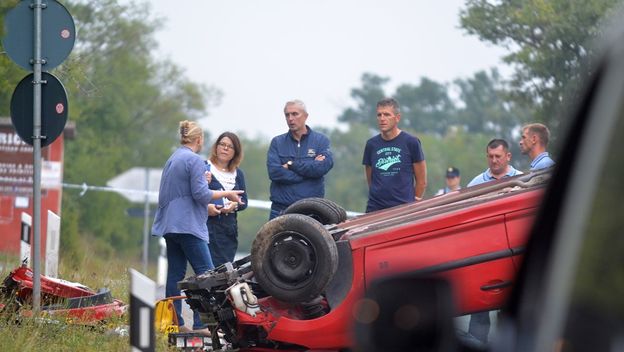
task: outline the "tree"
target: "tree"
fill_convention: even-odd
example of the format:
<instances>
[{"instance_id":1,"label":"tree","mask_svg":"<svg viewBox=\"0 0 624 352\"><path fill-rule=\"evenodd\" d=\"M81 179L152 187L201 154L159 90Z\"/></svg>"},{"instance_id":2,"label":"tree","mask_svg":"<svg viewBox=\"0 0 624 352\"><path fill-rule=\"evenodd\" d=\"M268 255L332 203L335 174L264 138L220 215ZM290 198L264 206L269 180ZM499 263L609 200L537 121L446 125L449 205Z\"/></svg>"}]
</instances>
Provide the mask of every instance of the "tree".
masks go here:
<instances>
[{"instance_id":1,"label":"tree","mask_svg":"<svg viewBox=\"0 0 624 352\"><path fill-rule=\"evenodd\" d=\"M590 41L600 35L604 18L613 12L618 0L529 0L525 1L505 0L496 1L480 0L468 0L465 9L460 12L461 26L470 34L475 34L482 40L504 47L511 52L503 60L514 66L515 70L512 81L515 92L514 99L529 108L537 107L534 119L545 122L554 129L559 125L556 119L568 87L575 87L589 72L580 69L584 61L590 61L595 56L594 49L589 45Z\"/></svg>"},{"instance_id":2,"label":"tree","mask_svg":"<svg viewBox=\"0 0 624 352\"><path fill-rule=\"evenodd\" d=\"M439 83L425 77L422 77L419 85L403 84L398 87L394 96L400 102L401 108L402 125L407 128L411 128L424 133L429 133L444 134L448 128L456 123L456 114L455 107L449 96L447 85Z\"/></svg>"},{"instance_id":3,"label":"tree","mask_svg":"<svg viewBox=\"0 0 624 352\"><path fill-rule=\"evenodd\" d=\"M370 130L367 125L358 123L352 123L347 131L342 131L338 129L334 129L331 131L324 131L329 137L332 143L331 147L334 161L334 166L330 172L325 177L326 182L325 197L334 201L343 207L347 210L361 212L365 211L368 194L368 188L364 174L364 168L362 164L363 151L367 139L371 137Z\"/></svg>"},{"instance_id":4,"label":"tree","mask_svg":"<svg viewBox=\"0 0 624 352\"><path fill-rule=\"evenodd\" d=\"M489 73L481 70L468 79L458 79L453 82L459 89L459 100L462 108L458 109L458 125L464 128L469 132L482 134L491 138L503 138L509 142L512 153L516 158L520 156L520 151L517 143L518 135L518 129L524 124L531 120L532 111L514 100L508 86L503 81L496 69L491 69Z\"/></svg>"},{"instance_id":5,"label":"tree","mask_svg":"<svg viewBox=\"0 0 624 352\"><path fill-rule=\"evenodd\" d=\"M376 103L380 100L386 97L383 87L390 79L369 73L364 73L361 78L362 84L362 88L353 88L351 91L351 97L356 101L356 108L347 108L338 118L339 121L349 123L358 123L366 125L376 129L377 126L375 118L376 114Z\"/></svg>"},{"instance_id":6,"label":"tree","mask_svg":"<svg viewBox=\"0 0 624 352\"><path fill-rule=\"evenodd\" d=\"M249 139L243 134L238 134L242 144L244 153L244 158L240 166L245 174L246 190L249 199L268 200L270 192L269 191L270 179L269 181L266 165L266 159L269 146L268 142L263 138L257 137L253 139ZM269 210L248 207L245 211L238 213L239 251L250 252L251 246L257 232L260 228L269 218Z\"/></svg>"}]
</instances>

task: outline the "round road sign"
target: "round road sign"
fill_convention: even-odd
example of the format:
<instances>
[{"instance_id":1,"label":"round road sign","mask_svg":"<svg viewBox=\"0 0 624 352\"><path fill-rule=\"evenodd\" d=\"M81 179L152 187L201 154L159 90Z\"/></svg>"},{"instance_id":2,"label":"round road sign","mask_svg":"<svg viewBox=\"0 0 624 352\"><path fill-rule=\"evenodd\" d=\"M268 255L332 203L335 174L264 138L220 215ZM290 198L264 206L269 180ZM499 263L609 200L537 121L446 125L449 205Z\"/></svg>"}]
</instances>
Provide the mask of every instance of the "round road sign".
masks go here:
<instances>
[{"instance_id":1,"label":"round road sign","mask_svg":"<svg viewBox=\"0 0 624 352\"><path fill-rule=\"evenodd\" d=\"M68 112L68 103L66 91L60 81L50 73L42 72L42 80L48 82L41 85L41 135L46 138L41 140L41 146L43 147L52 143L63 131L67 120ZM31 73L22 79L15 89L11 100L10 111L12 123L17 133L22 140L28 144L33 145L33 133L34 129L33 118L33 86L34 74Z\"/></svg>"},{"instance_id":2,"label":"round road sign","mask_svg":"<svg viewBox=\"0 0 624 352\"><path fill-rule=\"evenodd\" d=\"M46 7L42 9L41 22L41 59L46 60L42 64L42 70L49 71L64 61L72 50L75 40L75 25L72 17L64 6L54 0L41 0ZM29 71L33 69L32 65L34 41L34 11L30 6L32 1L21 1L5 15L5 34L2 43L9 57L20 66Z\"/></svg>"}]
</instances>

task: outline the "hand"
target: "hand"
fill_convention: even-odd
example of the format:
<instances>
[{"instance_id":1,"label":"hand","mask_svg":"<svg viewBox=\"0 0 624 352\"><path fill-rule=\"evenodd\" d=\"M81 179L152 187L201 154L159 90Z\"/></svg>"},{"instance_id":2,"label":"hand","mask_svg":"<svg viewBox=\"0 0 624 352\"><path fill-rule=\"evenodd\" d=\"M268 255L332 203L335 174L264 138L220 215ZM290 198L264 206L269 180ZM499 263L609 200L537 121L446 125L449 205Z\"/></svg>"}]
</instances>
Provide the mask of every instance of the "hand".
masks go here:
<instances>
[{"instance_id":1,"label":"hand","mask_svg":"<svg viewBox=\"0 0 624 352\"><path fill-rule=\"evenodd\" d=\"M236 211L238 207L238 202L231 202L226 206L221 209L221 213L228 214Z\"/></svg>"},{"instance_id":2,"label":"hand","mask_svg":"<svg viewBox=\"0 0 624 352\"><path fill-rule=\"evenodd\" d=\"M244 204L244 203L241 198L241 194L245 193L244 192L243 190L234 190L225 192L226 193L225 198L233 202L236 202L240 204Z\"/></svg>"},{"instance_id":3,"label":"hand","mask_svg":"<svg viewBox=\"0 0 624 352\"><path fill-rule=\"evenodd\" d=\"M205 176L207 183L210 183L212 178L212 173L209 171L205 171Z\"/></svg>"},{"instance_id":4,"label":"hand","mask_svg":"<svg viewBox=\"0 0 624 352\"><path fill-rule=\"evenodd\" d=\"M314 160L317 161L321 161L325 160L326 157L324 155L320 154L321 155L317 155Z\"/></svg>"},{"instance_id":5,"label":"hand","mask_svg":"<svg viewBox=\"0 0 624 352\"><path fill-rule=\"evenodd\" d=\"M221 214L221 210L219 209L223 206L218 206L214 204L208 204L208 215L211 216L216 216Z\"/></svg>"}]
</instances>

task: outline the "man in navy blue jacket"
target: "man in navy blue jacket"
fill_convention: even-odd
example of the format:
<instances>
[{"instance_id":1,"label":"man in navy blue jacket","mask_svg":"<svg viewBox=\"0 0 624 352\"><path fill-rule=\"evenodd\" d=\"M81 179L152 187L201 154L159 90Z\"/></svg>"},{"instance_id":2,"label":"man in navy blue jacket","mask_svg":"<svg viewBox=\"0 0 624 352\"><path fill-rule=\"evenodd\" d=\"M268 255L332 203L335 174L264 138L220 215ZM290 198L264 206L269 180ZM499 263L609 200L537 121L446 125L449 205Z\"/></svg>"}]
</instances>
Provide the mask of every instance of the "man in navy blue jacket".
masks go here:
<instances>
[{"instance_id":1,"label":"man in navy blue jacket","mask_svg":"<svg viewBox=\"0 0 624 352\"><path fill-rule=\"evenodd\" d=\"M306 123L308 115L305 104L299 100L294 100L286 103L284 109L285 118L289 129L287 133L274 137L271 142L267 157L267 168L271 183L270 190L271 210L269 219L276 217L287 207L298 200L310 197L324 197L324 177L333 166L333 160L330 148L330 141L326 136L318 132L313 131Z\"/></svg>"}]
</instances>

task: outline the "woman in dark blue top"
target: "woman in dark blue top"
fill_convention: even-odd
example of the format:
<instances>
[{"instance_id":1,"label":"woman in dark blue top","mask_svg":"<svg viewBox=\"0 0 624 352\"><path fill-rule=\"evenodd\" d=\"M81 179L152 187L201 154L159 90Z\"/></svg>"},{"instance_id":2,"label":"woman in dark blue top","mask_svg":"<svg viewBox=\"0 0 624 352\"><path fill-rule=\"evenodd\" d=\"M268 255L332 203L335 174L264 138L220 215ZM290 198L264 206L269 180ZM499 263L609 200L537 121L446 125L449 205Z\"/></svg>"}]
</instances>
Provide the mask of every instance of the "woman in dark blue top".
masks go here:
<instances>
[{"instance_id":1,"label":"woman in dark blue top","mask_svg":"<svg viewBox=\"0 0 624 352\"><path fill-rule=\"evenodd\" d=\"M208 205L209 217L207 223L210 238L209 245L211 256L215 266L228 262L233 262L238 246L237 212L244 210L247 206L247 191L242 196L242 204L230 201L226 198L214 200ZM245 190L244 172L239 167L243 157L243 150L239 139L236 134L229 132L224 132L217 139L211 149L211 154L206 166L211 173L212 178L209 184L210 189L227 191L236 190Z\"/></svg>"}]
</instances>

